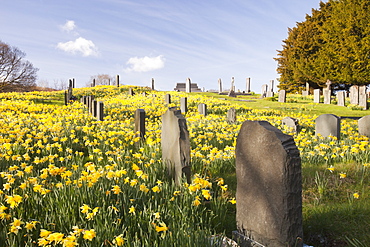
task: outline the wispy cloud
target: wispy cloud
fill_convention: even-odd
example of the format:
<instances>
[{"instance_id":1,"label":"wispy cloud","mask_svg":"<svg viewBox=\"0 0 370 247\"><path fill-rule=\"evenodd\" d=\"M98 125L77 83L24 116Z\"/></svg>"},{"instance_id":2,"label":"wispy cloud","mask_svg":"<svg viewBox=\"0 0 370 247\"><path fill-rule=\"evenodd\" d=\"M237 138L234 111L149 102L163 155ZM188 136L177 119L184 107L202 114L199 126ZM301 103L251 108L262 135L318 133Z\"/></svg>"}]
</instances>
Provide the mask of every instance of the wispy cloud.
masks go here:
<instances>
[{"instance_id":1,"label":"wispy cloud","mask_svg":"<svg viewBox=\"0 0 370 247\"><path fill-rule=\"evenodd\" d=\"M163 68L165 63L165 59L163 55L160 55L156 57L149 57L147 56L139 58L140 57L133 57L128 60L126 64L130 66L123 71L128 72L146 72L155 70Z\"/></svg>"},{"instance_id":2,"label":"wispy cloud","mask_svg":"<svg viewBox=\"0 0 370 247\"><path fill-rule=\"evenodd\" d=\"M64 51L68 53L76 54L80 54L83 56L97 56L98 54L98 49L94 43L90 40L85 39L85 38L80 37L73 41L69 41L64 43L60 42L57 44L57 48Z\"/></svg>"},{"instance_id":3,"label":"wispy cloud","mask_svg":"<svg viewBox=\"0 0 370 247\"><path fill-rule=\"evenodd\" d=\"M60 29L64 31L69 33L73 31L75 31L75 30L77 27L74 21L72 20L67 20L65 24L60 26Z\"/></svg>"}]
</instances>

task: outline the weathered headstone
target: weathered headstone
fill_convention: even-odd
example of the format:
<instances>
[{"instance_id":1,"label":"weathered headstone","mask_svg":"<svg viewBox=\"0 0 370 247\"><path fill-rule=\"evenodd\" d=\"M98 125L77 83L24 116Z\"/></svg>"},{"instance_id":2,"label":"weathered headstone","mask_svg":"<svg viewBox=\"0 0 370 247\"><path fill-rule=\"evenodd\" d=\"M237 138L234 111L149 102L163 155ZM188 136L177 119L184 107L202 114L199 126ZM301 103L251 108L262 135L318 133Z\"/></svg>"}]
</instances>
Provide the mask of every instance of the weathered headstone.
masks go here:
<instances>
[{"instance_id":1,"label":"weathered headstone","mask_svg":"<svg viewBox=\"0 0 370 247\"><path fill-rule=\"evenodd\" d=\"M96 117L98 121L103 121L104 119L104 106L103 102L98 102L97 105L97 117Z\"/></svg>"},{"instance_id":2,"label":"weathered headstone","mask_svg":"<svg viewBox=\"0 0 370 247\"><path fill-rule=\"evenodd\" d=\"M151 80L151 89L154 90L155 90L155 81L153 77Z\"/></svg>"},{"instance_id":3,"label":"weathered headstone","mask_svg":"<svg viewBox=\"0 0 370 247\"><path fill-rule=\"evenodd\" d=\"M227 119L228 123L235 123L236 121L236 112L235 108L230 108L227 112Z\"/></svg>"},{"instance_id":4,"label":"weathered headstone","mask_svg":"<svg viewBox=\"0 0 370 247\"><path fill-rule=\"evenodd\" d=\"M267 91L266 93L266 97L274 97L274 92L271 91Z\"/></svg>"},{"instance_id":5,"label":"weathered headstone","mask_svg":"<svg viewBox=\"0 0 370 247\"><path fill-rule=\"evenodd\" d=\"M187 127L186 119L182 115L180 111L170 107L162 117L162 130L161 137L162 155L162 159L166 166L168 170L169 176L173 178L176 184L180 184L182 175L184 172L187 178L187 182L190 183L191 170L190 168L191 164L190 155L190 144L189 133Z\"/></svg>"},{"instance_id":6,"label":"weathered headstone","mask_svg":"<svg viewBox=\"0 0 370 247\"><path fill-rule=\"evenodd\" d=\"M320 103L320 89L314 89L314 103Z\"/></svg>"},{"instance_id":7,"label":"weathered headstone","mask_svg":"<svg viewBox=\"0 0 370 247\"><path fill-rule=\"evenodd\" d=\"M188 111L187 102L187 97L184 97L180 98L180 108L182 114L183 112L183 114L187 112Z\"/></svg>"},{"instance_id":8,"label":"weathered headstone","mask_svg":"<svg viewBox=\"0 0 370 247\"><path fill-rule=\"evenodd\" d=\"M284 125L292 129L294 132L298 133L300 129L300 127L297 119L289 117L287 117L282 120L282 125Z\"/></svg>"},{"instance_id":9,"label":"weathered headstone","mask_svg":"<svg viewBox=\"0 0 370 247\"><path fill-rule=\"evenodd\" d=\"M360 135L364 135L365 136L370 137L370 115L366 115L358 120L358 130Z\"/></svg>"},{"instance_id":10,"label":"weathered headstone","mask_svg":"<svg viewBox=\"0 0 370 247\"><path fill-rule=\"evenodd\" d=\"M139 132L138 135L140 138L144 138L145 136L145 119L146 115L144 109L137 109L135 112L135 117L134 115L135 121L134 133Z\"/></svg>"},{"instance_id":11,"label":"weathered headstone","mask_svg":"<svg viewBox=\"0 0 370 247\"><path fill-rule=\"evenodd\" d=\"M302 91L302 96L308 96L309 95L309 91Z\"/></svg>"},{"instance_id":12,"label":"weathered headstone","mask_svg":"<svg viewBox=\"0 0 370 247\"><path fill-rule=\"evenodd\" d=\"M165 104L169 105L170 103L171 105L171 95L170 94L166 94L165 97Z\"/></svg>"},{"instance_id":13,"label":"weathered headstone","mask_svg":"<svg viewBox=\"0 0 370 247\"><path fill-rule=\"evenodd\" d=\"M339 91L341 92L337 92L337 105L340 106L345 106L345 92L343 91Z\"/></svg>"},{"instance_id":14,"label":"weathered headstone","mask_svg":"<svg viewBox=\"0 0 370 247\"><path fill-rule=\"evenodd\" d=\"M206 116L207 116L207 105L203 103L202 103L198 105L198 110L199 114Z\"/></svg>"},{"instance_id":15,"label":"weathered headstone","mask_svg":"<svg viewBox=\"0 0 370 247\"><path fill-rule=\"evenodd\" d=\"M93 99L92 104L91 113L93 117L97 117L97 109L98 101L94 100Z\"/></svg>"},{"instance_id":16,"label":"weathered headstone","mask_svg":"<svg viewBox=\"0 0 370 247\"><path fill-rule=\"evenodd\" d=\"M218 92L221 93L223 92L222 86L222 82L220 77L218 80L218 88L219 88Z\"/></svg>"},{"instance_id":17,"label":"weathered headstone","mask_svg":"<svg viewBox=\"0 0 370 247\"><path fill-rule=\"evenodd\" d=\"M116 86L119 87L120 85L119 75L116 75Z\"/></svg>"},{"instance_id":18,"label":"weathered headstone","mask_svg":"<svg viewBox=\"0 0 370 247\"><path fill-rule=\"evenodd\" d=\"M130 87L128 93L130 96L134 96L134 94L135 94L133 89L131 88Z\"/></svg>"},{"instance_id":19,"label":"weathered headstone","mask_svg":"<svg viewBox=\"0 0 370 247\"><path fill-rule=\"evenodd\" d=\"M368 98L368 96L366 92L366 85L362 85L364 86L359 86L359 106L363 107L364 110L367 110L368 108L367 102Z\"/></svg>"},{"instance_id":20,"label":"weathered headstone","mask_svg":"<svg viewBox=\"0 0 370 247\"><path fill-rule=\"evenodd\" d=\"M186 80L186 92L189 93L191 92L191 80L192 79L188 78Z\"/></svg>"},{"instance_id":21,"label":"weathered headstone","mask_svg":"<svg viewBox=\"0 0 370 247\"><path fill-rule=\"evenodd\" d=\"M309 83L306 83L306 90L308 95L309 95L309 91L310 87Z\"/></svg>"},{"instance_id":22,"label":"weathered headstone","mask_svg":"<svg viewBox=\"0 0 370 247\"><path fill-rule=\"evenodd\" d=\"M268 91L273 92L275 91L273 90L274 84L274 80L270 80L270 82L269 86Z\"/></svg>"},{"instance_id":23,"label":"weathered headstone","mask_svg":"<svg viewBox=\"0 0 370 247\"><path fill-rule=\"evenodd\" d=\"M340 117L337 116L332 114L323 114L316 118L315 123L315 132L316 136L319 134L324 137L333 136L337 138L339 141L340 137Z\"/></svg>"},{"instance_id":24,"label":"weathered headstone","mask_svg":"<svg viewBox=\"0 0 370 247\"><path fill-rule=\"evenodd\" d=\"M245 121L242 125L237 139L236 148L236 173L237 177L236 206L236 217L238 232L264 246L284 247L289 246L302 246L302 242L296 240L303 237L302 222L302 190L301 161L299 151L295 144L293 137L285 134L265 121Z\"/></svg>"},{"instance_id":25,"label":"weathered headstone","mask_svg":"<svg viewBox=\"0 0 370 247\"><path fill-rule=\"evenodd\" d=\"M284 90L280 90L279 93L278 102L285 103L286 101L286 91Z\"/></svg>"},{"instance_id":26,"label":"weathered headstone","mask_svg":"<svg viewBox=\"0 0 370 247\"><path fill-rule=\"evenodd\" d=\"M250 86L251 80L250 76L249 78L246 78L246 91L244 92L249 93L251 92L250 88L251 84Z\"/></svg>"},{"instance_id":27,"label":"weathered headstone","mask_svg":"<svg viewBox=\"0 0 370 247\"><path fill-rule=\"evenodd\" d=\"M267 91L268 89L268 85L267 84L263 84L261 90L261 98L265 98L266 96Z\"/></svg>"},{"instance_id":28,"label":"weathered headstone","mask_svg":"<svg viewBox=\"0 0 370 247\"><path fill-rule=\"evenodd\" d=\"M359 87L356 85L354 85L350 87L350 104L354 105L358 105L359 103Z\"/></svg>"},{"instance_id":29,"label":"weathered headstone","mask_svg":"<svg viewBox=\"0 0 370 247\"><path fill-rule=\"evenodd\" d=\"M330 104L331 102L331 90L327 89L324 89L323 92L324 100L324 104Z\"/></svg>"}]
</instances>

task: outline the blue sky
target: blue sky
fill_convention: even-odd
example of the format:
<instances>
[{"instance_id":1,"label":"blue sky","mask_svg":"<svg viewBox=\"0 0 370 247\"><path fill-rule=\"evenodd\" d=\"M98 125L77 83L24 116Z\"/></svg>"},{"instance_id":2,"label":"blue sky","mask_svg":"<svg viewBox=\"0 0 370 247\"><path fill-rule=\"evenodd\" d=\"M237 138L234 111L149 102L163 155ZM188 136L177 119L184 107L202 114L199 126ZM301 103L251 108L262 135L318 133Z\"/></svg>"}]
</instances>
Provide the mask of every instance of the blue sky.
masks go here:
<instances>
[{"instance_id":1,"label":"blue sky","mask_svg":"<svg viewBox=\"0 0 370 247\"><path fill-rule=\"evenodd\" d=\"M235 78L236 89L245 90L246 77L251 77L251 90L260 93L262 85L274 79L276 84L279 76L276 72L277 63L273 60L287 35L288 27L294 27L296 23L304 20L306 14L311 14L312 8L319 8L319 0L161 0L3 0L0 9L0 40L18 48L26 53L26 59L39 69L38 79L44 83L48 82L51 87L59 81L66 81L70 78L75 78L77 87L84 87L93 75L101 74L120 75L121 83L128 85L151 86L151 78L155 78L155 87L159 90L173 90L177 82L185 82L188 77L201 88L210 89L218 89L218 78L222 79L224 88L230 88L231 77Z\"/></svg>"}]
</instances>

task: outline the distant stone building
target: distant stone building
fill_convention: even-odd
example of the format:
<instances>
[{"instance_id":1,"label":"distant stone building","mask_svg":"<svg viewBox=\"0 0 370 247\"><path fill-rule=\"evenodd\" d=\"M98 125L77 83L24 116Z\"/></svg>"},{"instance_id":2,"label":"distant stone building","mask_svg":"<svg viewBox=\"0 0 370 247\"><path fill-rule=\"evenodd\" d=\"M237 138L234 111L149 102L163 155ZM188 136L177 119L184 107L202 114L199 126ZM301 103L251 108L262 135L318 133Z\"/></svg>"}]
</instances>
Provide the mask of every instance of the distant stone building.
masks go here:
<instances>
[{"instance_id":1,"label":"distant stone building","mask_svg":"<svg viewBox=\"0 0 370 247\"><path fill-rule=\"evenodd\" d=\"M177 91L186 92L186 83L177 83L175 89L174 87L174 91ZM197 83L191 83L191 92L202 92L202 90L198 87Z\"/></svg>"}]
</instances>

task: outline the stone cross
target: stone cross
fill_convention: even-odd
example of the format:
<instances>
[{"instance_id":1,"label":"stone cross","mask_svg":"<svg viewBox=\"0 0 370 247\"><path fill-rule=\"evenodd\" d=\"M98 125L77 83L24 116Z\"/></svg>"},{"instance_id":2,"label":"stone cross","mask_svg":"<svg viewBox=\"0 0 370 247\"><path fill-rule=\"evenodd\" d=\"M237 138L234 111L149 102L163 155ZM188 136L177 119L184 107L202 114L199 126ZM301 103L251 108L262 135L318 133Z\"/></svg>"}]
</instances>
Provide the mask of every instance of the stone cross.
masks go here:
<instances>
[{"instance_id":1,"label":"stone cross","mask_svg":"<svg viewBox=\"0 0 370 247\"><path fill-rule=\"evenodd\" d=\"M244 92L249 93L251 92L250 88L251 78L249 77L250 78L246 78L246 91Z\"/></svg>"},{"instance_id":2,"label":"stone cross","mask_svg":"<svg viewBox=\"0 0 370 247\"><path fill-rule=\"evenodd\" d=\"M331 86L332 82L328 79L326 83L326 87L327 85L326 89L331 90Z\"/></svg>"},{"instance_id":3,"label":"stone cross","mask_svg":"<svg viewBox=\"0 0 370 247\"><path fill-rule=\"evenodd\" d=\"M173 108L169 108L162 117L161 148L162 146L162 159L166 166L169 176L174 179L177 185L181 184L181 179L183 172L186 176L187 182L190 183L191 170L190 145L189 132L187 126L186 119L182 115L180 111Z\"/></svg>"},{"instance_id":4,"label":"stone cross","mask_svg":"<svg viewBox=\"0 0 370 247\"><path fill-rule=\"evenodd\" d=\"M332 114L323 114L316 118L315 123L315 133L316 137L319 134L324 137L333 136L337 138L338 141L340 138L340 117L337 116Z\"/></svg>"},{"instance_id":5,"label":"stone cross","mask_svg":"<svg viewBox=\"0 0 370 247\"><path fill-rule=\"evenodd\" d=\"M191 80L192 79L188 78L186 80L186 92L189 93L191 92Z\"/></svg>"},{"instance_id":6,"label":"stone cross","mask_svg":"<svg viewBox=\"0 0 370 247\"><path fill-rule=\"evenodd\" d=\"M134 115L135 121L134 133L139 132L138 135L140 138L144 138L145 136L145 119L146 115L144 110L142 109L137 109L135 112L135 117Z\"/></svg>"},{"instance_id":7,"label":"stone cross","mask_svg":"<svg viewBox=\"0 0 370 247\"><path fill-rule=\"evenodd\" d=\"M237 179L236 202L236 214L237 228L239 233L263 246L285 247L288 246L302 246L302 242L296 241L303 238L302 219L302 188L301 165L300 154L292 136L284 134L281 131L265 121L245 121L242 125L237 138L235 154L236 156L236 173Z\"/></svg>"}]
</instances>

